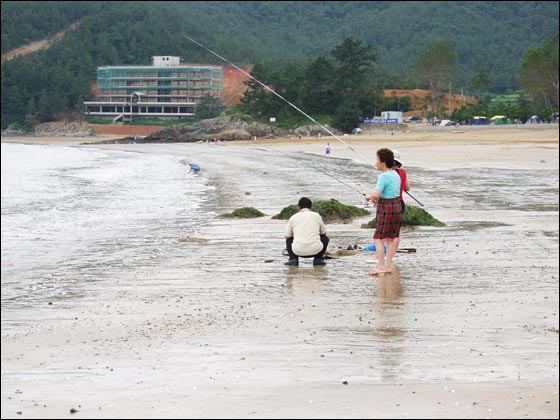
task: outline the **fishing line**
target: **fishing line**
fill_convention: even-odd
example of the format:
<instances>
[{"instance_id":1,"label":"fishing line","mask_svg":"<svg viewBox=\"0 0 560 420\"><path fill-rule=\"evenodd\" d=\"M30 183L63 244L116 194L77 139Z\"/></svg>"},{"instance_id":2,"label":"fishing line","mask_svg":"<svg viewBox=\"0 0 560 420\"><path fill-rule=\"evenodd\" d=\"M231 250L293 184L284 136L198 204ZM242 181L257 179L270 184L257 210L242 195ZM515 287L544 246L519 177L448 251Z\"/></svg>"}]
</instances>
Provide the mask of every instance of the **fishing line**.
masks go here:
<instances>
[{"instance_id":1,"label":"fishing line","mask_svg":"<svg viewBox=\"0 0 560 420\"><path fill-rule=\"evenodd\" d=\"M262 86L262 87L281 99L313 122L318 125L329 134L338 140L370 165L376 168L376 166L366 158L322 124L317 121L302 110L272 89L230 61L188 36L184 35L187 39L229 64L242 73ZM410 197L423 206L420 202L413 197L407 192L406 192ZM366 194L360 192L361 196Z\"/></svg>"},{"instance_id":2,"label":"fishing line","mask_svg":"<svg viewBox=\"0 0 560 420\"><path fill-rule=\"evenodd\" d=\"M264 88L272 93L288 104L313 122L318 125L324 130L332 136L342 143L359 156L366 162L375 167L375 165L345 142L332 132L325 126L317 121L295 105L276 92L242 69L223 57L201 44L195 40L185 35L185 37L194 43L205 49L214 55L232 66L256 82Z\"/></svg>"},{"instance_id":3,"label":"fishing line","mask_svg":"<svg viewBox=\"0 0 560 420\"><path fill-rule=\"evenodd\" d=\"M367 195L349 184L337 178L331 174L316 167L302 160L299 162L304 164L311 168L324 174L330 177L346 186L355 191L362 196L363 196ZM274 152L278 152L287 156L291 156L290 155L286 153L279 150L274 150Z\"/></svg>"}]
</instances>

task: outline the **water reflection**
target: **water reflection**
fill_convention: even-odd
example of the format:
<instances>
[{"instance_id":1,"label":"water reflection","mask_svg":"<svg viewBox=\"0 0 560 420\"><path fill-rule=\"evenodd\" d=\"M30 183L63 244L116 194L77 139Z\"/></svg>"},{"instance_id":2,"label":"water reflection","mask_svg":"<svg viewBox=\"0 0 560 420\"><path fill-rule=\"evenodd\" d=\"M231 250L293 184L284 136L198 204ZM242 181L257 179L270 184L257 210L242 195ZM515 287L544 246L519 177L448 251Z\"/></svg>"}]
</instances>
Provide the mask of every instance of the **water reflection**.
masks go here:
<instances>
[{"instance_id":1,"label":"water reflection","mask_svg":"<svg viewBox=\"0 0 560 420\"><path fill-rule=\"evenodd\" d=\"M308 266L301 267L287 266L286 286L286 290L297 295L306 296L318 293L321 289L322 285L327 277L328 271L325 266Z\"/></svg>"},{"instance_id":2,"label":"water reflection","mask_svg":"<svg viewBox=\"0 0 560 420\"><path fill-rule=\"evenodd\" d=\"M394 266L392 273L386 273L382 275L377 276L377 280L376 297L383 299L380 303L383 304L391 304L398 303L398 301L401 296L401 284L400 273L398 267Z\"/></svg>"},{"instance_id":3,"label":"water reflection","mask_svg":"<svg viewBox=\"0 0 560 420\"><path fill-rule=\"evenodd\" d=\"M390 382L396 380L401 373L403 352L406 354L408 330L406 321L403 317L405 311L401 300L402 292L400 273L398 267L394 267L393 271L376 277L377 285L376 292L378 313L376 317L376 325L373 329L372 332L379 342L379 359L381 363L381 377L384 382Z\"/></svg>"}]
</instances>

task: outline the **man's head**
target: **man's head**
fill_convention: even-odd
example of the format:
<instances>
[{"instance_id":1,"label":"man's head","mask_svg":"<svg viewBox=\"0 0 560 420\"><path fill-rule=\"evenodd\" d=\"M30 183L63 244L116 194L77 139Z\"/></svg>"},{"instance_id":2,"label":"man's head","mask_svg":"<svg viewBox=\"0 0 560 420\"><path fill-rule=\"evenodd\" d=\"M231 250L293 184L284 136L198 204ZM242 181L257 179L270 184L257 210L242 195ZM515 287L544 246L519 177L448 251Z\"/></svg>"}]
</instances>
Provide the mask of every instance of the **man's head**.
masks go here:
<instances>
[{"instance_id":1,"label":"man's head","mask_svg":"<svg viewBox=\"0 0 560 420\"><path fill-rule=\"evenodd\" d=\"M305 208L310 209L312 208L312 202L309 198L305 197L303 197L299 200L298 205L298 207L301 209Z\"/></svg>"}]
</instances>

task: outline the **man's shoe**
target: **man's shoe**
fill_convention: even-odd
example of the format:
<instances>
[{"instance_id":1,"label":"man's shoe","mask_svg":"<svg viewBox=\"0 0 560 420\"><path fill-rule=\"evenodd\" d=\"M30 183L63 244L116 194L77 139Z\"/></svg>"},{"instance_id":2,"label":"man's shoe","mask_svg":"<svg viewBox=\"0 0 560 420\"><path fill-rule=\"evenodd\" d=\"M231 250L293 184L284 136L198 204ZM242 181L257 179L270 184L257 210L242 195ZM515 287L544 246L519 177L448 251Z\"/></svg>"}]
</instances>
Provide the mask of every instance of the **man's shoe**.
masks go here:
<instances>
[{"instance_id":1,"label":"man's shoe","mask_svg":"<svg viewBox=\"0 0 560 420\"><path fill-rule=\"evenodd\" d=\"M313 263L314 266L322 266L326 265L324 259L320 258L314 258Z\"/></svg>"},{"instance_id":2,"label":"man's shoe","mask_svg":"<svg viewBox=\"0 0 560 420\"><path fill-rule=\"evenodd\" d=\"M299 261L298 258L291 258L285 263L284 263L285 265L292 266L297 266L299 265Z\"/></svg>"}]
</instances>

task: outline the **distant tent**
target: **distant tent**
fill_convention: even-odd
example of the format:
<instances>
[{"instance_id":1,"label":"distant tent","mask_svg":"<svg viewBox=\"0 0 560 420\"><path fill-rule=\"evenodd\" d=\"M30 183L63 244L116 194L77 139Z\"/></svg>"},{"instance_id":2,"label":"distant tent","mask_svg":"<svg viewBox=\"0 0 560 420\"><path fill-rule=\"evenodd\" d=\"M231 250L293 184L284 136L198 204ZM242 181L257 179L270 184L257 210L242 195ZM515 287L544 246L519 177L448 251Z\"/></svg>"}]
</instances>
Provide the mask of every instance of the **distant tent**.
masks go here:
<instances>
[{"instance_id":1,"label":"distant tent","mask_svg":"<svg viewBox=\"0 0 560 420\"><path fill-rule=\"evenodd\" d=\"M526 124L538 124L542 123L542 121L539 116L535 115L532 116L532 117L527 120Z\"/></svg>"},{"instance_id":2,"label":"distant tent","mask_svg":"<svg viewBox=\"0 0 560 420\"><path fill-rule=\"evenodd\" d=\"M444 121L443 119L439 125L442 126L453 126L454 124L452 120L444 119Z\"/></svg>"},{"instance_id":3,"label":"distant tent","mask_svg":"<svg viewBox=\"0 0 560 420\"><path fill-rule=\"evenodd\" d=\"M501 115L496 115L489 119L495 124L498 125L508 124L511 124L511 119L508 118L508 117Z\"/></svg>"},{"instance_id":4,"label":"distant tent","mask_svg":"<svg viewBox=\"0 0 560 420\"><path fill-rule=\"evenodd\" d=\"M486 118L485 116L474 116L472 120L472 124L475 125L486 125L490 123Z\"/></svg>"},{"instance_id":5,"label":"distant tent","mask_svg":"<svg viewBox=\"0 0 560 420\"><path fill-rule=\"evenodd\" d=\"M362 133L362 129L360 128L355 128L352 130L352 134L358 134Z\"/></svg>"}]
</instances>

